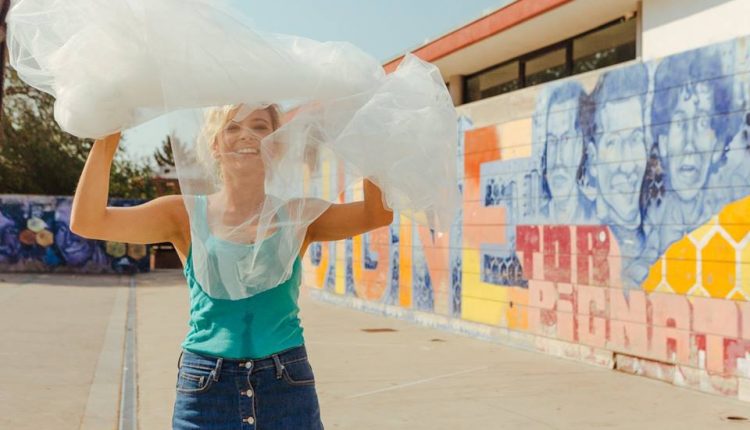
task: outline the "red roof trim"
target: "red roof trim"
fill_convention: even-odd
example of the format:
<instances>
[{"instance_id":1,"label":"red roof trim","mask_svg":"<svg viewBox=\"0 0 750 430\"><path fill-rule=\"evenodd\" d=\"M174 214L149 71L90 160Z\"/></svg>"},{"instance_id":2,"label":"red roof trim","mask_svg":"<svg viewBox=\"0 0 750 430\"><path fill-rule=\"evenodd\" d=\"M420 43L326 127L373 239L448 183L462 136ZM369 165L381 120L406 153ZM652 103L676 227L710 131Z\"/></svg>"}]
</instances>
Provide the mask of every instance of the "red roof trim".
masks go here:
<instances>
[{"instance_id":1,"label":"red roof trim","mask_svg":"<svg viewBox=\"0 0 750 430\"><path fill-rule=\"evenodd\" d=\"M425 45L416 49L413 54L426 61L431 62L446 56L456 51L494 35L565 4L573 0L518 0L495 12L472 22ZM384 65L386 72L393 72L404 56L400 56Z\"/></svg>"}]
</instances>

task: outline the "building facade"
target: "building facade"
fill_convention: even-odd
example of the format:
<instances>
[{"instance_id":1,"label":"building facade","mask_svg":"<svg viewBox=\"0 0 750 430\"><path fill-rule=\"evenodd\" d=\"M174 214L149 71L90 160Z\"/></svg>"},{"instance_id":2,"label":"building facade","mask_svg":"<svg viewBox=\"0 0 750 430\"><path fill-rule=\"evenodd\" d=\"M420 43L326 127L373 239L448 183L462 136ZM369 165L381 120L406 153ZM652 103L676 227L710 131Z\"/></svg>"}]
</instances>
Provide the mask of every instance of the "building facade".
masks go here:
<instances>
[{"instance_id":1,"label":"building facade","mask_svg":"<svg viewBox=\"0 0 750 430\"><path fill-rule=\"evenodd\" d=\"M750 122L750 31L743 24L750 11L747 0L519 0L413 50L415 54L439 67L460 114L456 167L464 203L450 232L432 232L400 216L392 226L336 243L313 244L305 261L305 282L320 299L661 380L682 386L750 401ZM342 189L347 174L341 166L321 165L323 197L358 198L361 191ZM400 57L384 65L394 71Z\"/></svg>"}]
</instances>

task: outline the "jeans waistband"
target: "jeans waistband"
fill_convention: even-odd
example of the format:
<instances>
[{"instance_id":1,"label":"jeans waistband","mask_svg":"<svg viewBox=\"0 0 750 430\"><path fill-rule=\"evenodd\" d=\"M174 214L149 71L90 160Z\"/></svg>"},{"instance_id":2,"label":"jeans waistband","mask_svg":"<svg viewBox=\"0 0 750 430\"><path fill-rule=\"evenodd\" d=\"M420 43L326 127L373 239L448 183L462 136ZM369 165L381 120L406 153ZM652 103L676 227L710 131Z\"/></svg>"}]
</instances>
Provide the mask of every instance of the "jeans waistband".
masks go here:
<instances>
[{"instance_id":1,"label":"jeans waistband","mask_svg":"<svg viewBox=\"0 0 750 430\"><path fill-rule=\"evenodd\" d=\"M217 380L220 373L225 372L237 373L250 371L253 372L271 368L275 368L277 375L281 375L285 364L305 360L307 359L307 355L305 345L291 348L266 357L254 359L228 359L200 354L185 350L182 351L178 359L178 369L184 365L195 368L203 369L212 372L214 380Z\"/></svg>"}]
</instances>

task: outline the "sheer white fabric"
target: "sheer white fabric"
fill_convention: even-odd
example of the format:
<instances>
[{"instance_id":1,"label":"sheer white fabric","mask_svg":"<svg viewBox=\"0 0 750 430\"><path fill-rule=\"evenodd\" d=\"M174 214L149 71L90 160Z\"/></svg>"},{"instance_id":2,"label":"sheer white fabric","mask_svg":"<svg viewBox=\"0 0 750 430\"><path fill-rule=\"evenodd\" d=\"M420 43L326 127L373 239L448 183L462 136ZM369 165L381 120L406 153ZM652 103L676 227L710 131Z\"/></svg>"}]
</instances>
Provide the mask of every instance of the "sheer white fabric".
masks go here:
<instances>
[{"instance_id":1,"label":"sheer white fabric","mask_svg":"<svg viewBox=\"0 0 750 430\"><path fill-rule=\"evenodd\" d=\"M191 257L195 274L205 292L216 298L236 300L252 296L290 279L309 226L339 199L321 189L323 173L340 166L346 169L347 186L367 177L383 191L385 206L437 230L448 231L459 206L455 166L456 112L438 69L408 54L397 70L387 75L376 60L349 43L316 41L294 36L264 33L252 29L249 18L222 1L206 0L16 0L8 17L10 62L24 81L56 97L55 117L64 130L81 137L101 137L165 114L171 128L178 175L191 223L192 238ZM295 106L292 112L280 112L279 106Z\"/></svg>"}]
</instances>

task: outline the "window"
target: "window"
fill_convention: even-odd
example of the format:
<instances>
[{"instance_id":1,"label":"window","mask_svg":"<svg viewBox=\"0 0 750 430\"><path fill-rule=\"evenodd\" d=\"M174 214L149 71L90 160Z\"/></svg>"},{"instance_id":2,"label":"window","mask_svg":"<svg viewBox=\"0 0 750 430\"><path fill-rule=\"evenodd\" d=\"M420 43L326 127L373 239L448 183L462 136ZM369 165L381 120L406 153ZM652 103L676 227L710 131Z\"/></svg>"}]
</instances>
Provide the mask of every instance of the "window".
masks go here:
<instances>
[{"instance_id":1,"label":"window","mask_svg":"<svg viewBox=\"0 0 750 430\"><path fill-rule=\"evenodd\" d=\"M524 62L525 80L524 82L525 86L531 86L558 79L568 75L566 59L566 47L562 47L549 52L545 53L529 59Z\"/></svg>"},{"instance_id":2,"label":"window","mask_svg":"<svg viewBox=\"0 0 750 430\"><path fill-rule=\"evenodd\" d=\"M635 58L636 50L636 43L635 39L636 29L635 19L629 19L582 36L573 40L573 74L581 73L605 67Z\"/></svg>"},{"instance_id":3,"label":"window","mask_svg":"<svg viewBox=\"0 0 750 430\"><path fill-rule=\"evenodd\" d=\"M519 69L519 61L512 62L499 66L467 79L466 86L467 96L473 100L477 100L490 97L511 91L520 88Z\"/></svg>"},{"instance_id":4,"label":"window","mask_svg":"<svg viewBox=\"0 0 750 430\"><path fill-rule=\"evenodd\" d=\"M464 102L468 103L523 88L559 79L564 77L605 67L634 59L636 55L636 18L623 18L582 34L482 71L465 78Z\"/></svg>"}]
</instances>

